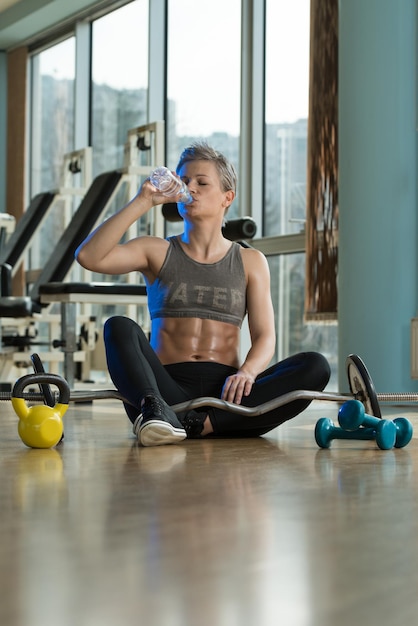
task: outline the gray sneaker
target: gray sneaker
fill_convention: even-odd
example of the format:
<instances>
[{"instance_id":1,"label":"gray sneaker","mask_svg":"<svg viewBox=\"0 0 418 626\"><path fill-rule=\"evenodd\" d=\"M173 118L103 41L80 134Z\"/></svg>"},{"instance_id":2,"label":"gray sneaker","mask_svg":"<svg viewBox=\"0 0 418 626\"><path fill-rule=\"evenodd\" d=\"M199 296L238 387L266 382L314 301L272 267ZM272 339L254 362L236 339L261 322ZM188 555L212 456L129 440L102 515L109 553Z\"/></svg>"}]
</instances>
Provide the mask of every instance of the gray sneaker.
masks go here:
<instances>
[{"instance_id":1,"label":"gray sneaker","mask_svg":"<svg viewBox=\"0 0 418 626\"><path fill-rule=\"evenodd\" d=\"M137 437L140 444L144 446L155 446L178 443L182 441L187 437L186 432L179 421L176 415L163 399L157 396L151 395L146 395L140 413L133 426L133 432Z\"/></svg>"}]
</instances>

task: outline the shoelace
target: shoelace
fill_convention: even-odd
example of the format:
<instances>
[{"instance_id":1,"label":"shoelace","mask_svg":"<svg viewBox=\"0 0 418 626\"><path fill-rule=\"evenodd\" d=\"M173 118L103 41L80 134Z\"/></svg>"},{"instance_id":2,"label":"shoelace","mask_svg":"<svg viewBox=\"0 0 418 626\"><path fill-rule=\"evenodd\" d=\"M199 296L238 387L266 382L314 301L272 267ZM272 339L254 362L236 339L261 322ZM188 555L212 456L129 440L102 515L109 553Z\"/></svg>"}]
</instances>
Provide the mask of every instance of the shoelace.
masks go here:
<instances>
[{"instance_id":1,"label":"shoelace","mask_svg":"<svg viewBox=\"0 0 418 626\"><path fill-rule=\"evenodd\" d=\"M165 408L164 404L160 398L156 396L146 396L141 410L142 415L145 420L152 418L152 417L166 419L165 412Z\"/></svg>"}]
</instances>

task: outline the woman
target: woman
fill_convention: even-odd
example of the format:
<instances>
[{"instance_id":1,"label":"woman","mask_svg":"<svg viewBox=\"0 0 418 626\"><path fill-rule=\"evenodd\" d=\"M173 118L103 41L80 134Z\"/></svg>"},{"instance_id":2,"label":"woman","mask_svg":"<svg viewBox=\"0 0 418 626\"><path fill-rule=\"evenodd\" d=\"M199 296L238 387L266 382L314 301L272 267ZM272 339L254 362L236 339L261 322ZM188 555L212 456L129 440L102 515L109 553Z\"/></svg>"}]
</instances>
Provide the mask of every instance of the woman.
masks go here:
<instances>
[{"instance_id":1,"label":"woman","mask_svg":"<svg viewBox=\"0 0 418 626\"><path fill-rule=\"evenodd\" d=\"M236 172L225 157L205 143L196 143L182 151L176 172L188 187L193 200L188 204L178 203L178 210L184 222L183 234L167 239L144 235L120 244L130 226L155 205L176 201L181 197L165 197L146 179L135 197L123 208L98 227L77 249L76 258L83 267L103 274L119 274L135 271L142 272L146 281L151 322L150 342L136 323L126 317L116 316L105 322L104 335L109 372L116 387L126 400L125 407L140 443L146 446L176 443L185 439L211 436L244 437L260 436L302 411L310 402L296 401L257 417L243 416L214 407L175 414L169 406L200 396L220 397L232 403L255 406L295 389L322 391L328 382L330 374L328 362L322 355L312 352L298 354L266 369L274 353L275 327L270 291L269 267L263 254L253 248L245 248L224 238L222 230L225 215L234 199L236 190ZM240 328L247 313L251 340L250 350L241 363L239 354Z\"/></svg>"}]
</instances>

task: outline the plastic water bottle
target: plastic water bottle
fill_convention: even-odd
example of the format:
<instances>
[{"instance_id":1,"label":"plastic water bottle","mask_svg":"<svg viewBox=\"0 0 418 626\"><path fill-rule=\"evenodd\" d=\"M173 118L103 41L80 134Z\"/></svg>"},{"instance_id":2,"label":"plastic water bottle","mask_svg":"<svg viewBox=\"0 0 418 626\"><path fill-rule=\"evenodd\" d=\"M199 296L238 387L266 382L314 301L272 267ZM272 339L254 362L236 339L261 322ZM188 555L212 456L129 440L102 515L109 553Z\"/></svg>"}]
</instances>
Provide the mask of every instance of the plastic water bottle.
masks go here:
<instances>
[{"instance_id":1,"label":"plastic water bottle","mask_svg":"<svg viewBox=\"0 0 418 626\"><path fill-rule=\"evenodd\" d=\"M182 194L179 202L186 204L190 203L193 199L185 183L179 179L175 177L169 169L163 166L157 168L151 173L150 178L151 183L165 196L174 196L180 193Z\"/></svg>"}]
</instances>

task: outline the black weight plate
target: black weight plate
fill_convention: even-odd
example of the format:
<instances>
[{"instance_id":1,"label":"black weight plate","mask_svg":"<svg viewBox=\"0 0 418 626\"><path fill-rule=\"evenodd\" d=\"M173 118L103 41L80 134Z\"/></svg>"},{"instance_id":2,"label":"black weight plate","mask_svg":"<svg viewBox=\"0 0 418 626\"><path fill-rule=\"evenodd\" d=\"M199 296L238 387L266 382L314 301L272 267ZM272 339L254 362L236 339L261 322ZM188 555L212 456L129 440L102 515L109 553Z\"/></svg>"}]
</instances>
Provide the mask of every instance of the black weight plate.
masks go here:
<instances>
[{"instance_id":1,"label":"black weight plate","mask_svg":"<svg viewBox=\"0 0 418 626\"><path fill-rule=\"evenodd\" d=\"M350 354L346 360L346 369L351 393L364 404L366 414L380 418L382 417L381 411L379 403L372 379L362 359L357 354Z\"/></svg>"}]
</instances>

